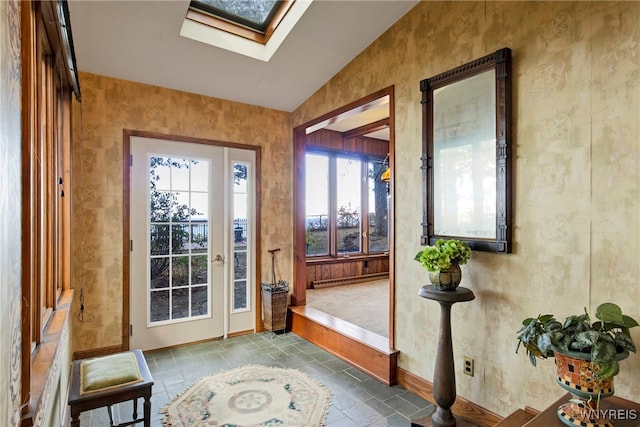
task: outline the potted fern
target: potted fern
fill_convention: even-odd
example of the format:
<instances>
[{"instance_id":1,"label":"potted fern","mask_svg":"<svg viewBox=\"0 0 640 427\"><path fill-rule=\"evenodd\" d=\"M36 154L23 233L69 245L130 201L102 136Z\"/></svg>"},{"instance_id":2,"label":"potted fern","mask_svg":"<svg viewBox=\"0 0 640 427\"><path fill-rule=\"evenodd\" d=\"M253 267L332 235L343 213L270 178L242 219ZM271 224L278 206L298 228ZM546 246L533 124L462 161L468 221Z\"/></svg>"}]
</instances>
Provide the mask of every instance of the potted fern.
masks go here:
<instances>
[{"instance_id":1,"label":"potted fern","mask_svg":"<svg viewBox=\"0 0 640 427\"><path fill-rule=\"evenodd\" d=\"M459 284L461 280L461 272L460 265L465 263L471 258L471 250L469 246L466 242L454 239L447 240L439 239L434 246L427 246L421 250L415 255L414 260L419 262L429 273L430 280L436 289L443 290L454 290Z\"/></svg>"},{"instance_id":2,"label":"potted fern","mask_svg":"<svg viewBox=\"0 0 640 427\"><path fill-rule=\"evenodd\" d=\"M568 316L562 324L551 314L539 315L535 318L527 318L518 332L518 345L516 351L523 345L533 367L538 359L555 358L558 384L573 395L574 399L558 408L558 416L565 425L574 425L570 419L588 423L583 425L605 425L600 423L607 420L594 420L588 417L598 413L591 406L591 402L614 394L613 377L619 373L619 361L627 358L630 352L636 352L636 346L628 329L638 326L638 321L624 314L618 305L608 302L597 307L595 316L599 320L592 322L585 307L583 314Z\"/></svg>"}]
</instances>

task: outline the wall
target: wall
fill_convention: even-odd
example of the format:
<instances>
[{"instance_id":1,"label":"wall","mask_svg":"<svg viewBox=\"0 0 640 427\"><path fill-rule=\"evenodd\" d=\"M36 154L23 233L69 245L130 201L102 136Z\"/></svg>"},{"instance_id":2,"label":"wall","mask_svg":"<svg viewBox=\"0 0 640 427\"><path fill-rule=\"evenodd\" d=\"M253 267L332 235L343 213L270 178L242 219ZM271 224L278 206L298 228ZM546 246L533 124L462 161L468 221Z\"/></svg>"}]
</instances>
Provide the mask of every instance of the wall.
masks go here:
<instances>
[{"instance_id":1,"label":"wall","mask_svg":"<svg viewBox=\"0 0 640 427\"><path fill-rule=\"evenodd\" d=\"M0 66L2 70L0 74L0 183L0 266L0 331L0 391L0 425L18 425L20 416L21 382L21 332L20 275L21 251L19 202L21 191L21 136L20 115L21 97L20 74L20 1L0 1Z\"/></svg>"},{"instance_id":2,"label":"wall","mask_svg":"<svg viewBox=\"0 0 640 427\"><path fill-rule=\"evenodd\" d=\"M421 2L293 113L294 127L389 85L395 85L395 178L396 347L400 352L399 367L432 381L439 320L439 306L416 295L419 288L429 279L414 258L421 232L420 163L422 130L419 81L508 46L513 52L514 197L513 254L503 255L475 252L470 262L463 267L463 285L474 290L477 300L452 307L452 323L458 394L503 416L526 404L543 409L563 393L553 378L553 361L539 361L537 369L530 365L524 353L516 354L516 335L521 319L550 311L562 318L611 300L619 304L626 313L640 320L640 177L639 173L640 135L640 2ZM633 354L621 364L621 373L616 379L617 395L639 401L640 397L640 356ZM462 356L475 358L476 375L472 378L461 374ZM640 327L632 335L640 344Z\"/></svg>"},{"instance_id":3,"label":"wall","mask_svg":"<svg viewBox=\"0 0 640 427\"><path fill-rule=\"evenodd\" d=\"M79 288L84 288L85 314L83 323L74 315L73 352L121 345L122 315L122 255L123 129L154 132L260 146L262 150L261 202L262 210L262 280L269 281L271 264L267 249L277 247L282 249L277 261L277 277L287 280L292 277L292 202L291 195L292 133L289 113L90 74L81 73L82 103L74 105L73 190L74 194L72 228L73 237L72 258L73 262L72 283L76 290L73 313L79 312Z\"/></svg>"}]
</instances>

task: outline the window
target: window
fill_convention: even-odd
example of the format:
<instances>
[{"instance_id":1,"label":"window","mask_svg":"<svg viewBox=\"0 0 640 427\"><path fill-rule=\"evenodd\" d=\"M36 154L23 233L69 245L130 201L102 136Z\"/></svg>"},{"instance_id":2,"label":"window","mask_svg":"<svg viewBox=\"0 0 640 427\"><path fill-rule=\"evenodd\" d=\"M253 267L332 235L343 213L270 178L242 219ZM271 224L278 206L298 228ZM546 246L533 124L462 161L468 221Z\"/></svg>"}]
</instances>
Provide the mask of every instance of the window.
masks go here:
<instances>
[{"instance_id":1,"label":"window","mask_svg":"<svg viewBox=\"0 0 640 427\"><path fill-rule=\"evenodd\" d=\"M306 256L311 257L332 257L381 253L388 252L388 201L386 184L380 178L385 169L384 160L319 152L310 152L305 155L306 167Z\"/></svg>"},{"instance_id":2,"label":"window","mask_svg":"<svg viewBox=\"0 0 640 427\"><path fill-rule=\"evenodd\" d=\"M250 208L249 202L250 198L249 189L249 182L250 164L235 162L233 166L234 172L233 199L233 256L234 260L233 269L233 306L232 311L235 312L247 311L251 309L250 302L251 299L249 282L248 259L249 255L248 246L248 238L250 234L248 217Z\"/></svg>"},{"instance_id":3,"label":"window","mask_svg":"<svg viewBox=\"0 0 640 427\"><path fill-rule=\"evenodd\" d=\"M30 425L43 390L46 375L53 361L57 332L50 324L57 311L64 313L70 301L63 293L70 288L70 220L71 94L74 90L79 97L76 74L67 68L68 64L75 63L66 3L61 4L62 11L59 18L52 2L22 2L22 135L22 252L22 317L22 379L23 425Z\"/></svg>"},{"instance_id":4,"label":"window","mask_svg":"<svg viewBox=\"0 0 640 427\"><path fill-rule=\"evenodd\" d=\"M267 42L294 1L258 0L247 1L243 0L203 0L201 1L191 1L189 11L187 15L188 18L201 23L263 44Z\"/></svg>"},{"instance_id":5,"label":"window","mask_svg":"<svg viewBox=\"0 0 640 427\"><path fill-rule=\"evenodd\" d=\"M208 235L208 198L209 162L201 160L152 156L149 160L150 246L149 262L150 274L150 324L165 323L181 319L188 319L209 315Z\"/></svg>"}]
</instances>

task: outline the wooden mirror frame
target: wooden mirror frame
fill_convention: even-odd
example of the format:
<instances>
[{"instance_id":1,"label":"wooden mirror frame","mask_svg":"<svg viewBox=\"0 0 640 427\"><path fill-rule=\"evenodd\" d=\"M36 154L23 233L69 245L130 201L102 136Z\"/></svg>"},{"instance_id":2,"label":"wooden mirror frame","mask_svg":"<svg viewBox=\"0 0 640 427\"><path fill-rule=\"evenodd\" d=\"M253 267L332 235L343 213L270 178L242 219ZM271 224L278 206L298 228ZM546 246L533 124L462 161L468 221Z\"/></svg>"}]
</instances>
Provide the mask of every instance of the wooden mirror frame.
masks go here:
<instances>
[{"instance_id":1,"label":"wooden mirror frame","mask_svg":"<svg viewBox=\"0 0 640 427\"><path fill-rule=\"evenodd\" d=\"M422 94L423 134L422 176L423 184L423 212L421 245L433 245L439 239L449 239L454 238L466 241L473 250L506 253L511 252L511 217L512 213L511 202L511 99L511 50L506 47L493 53L420 82L420 89ZM491 70L495 71L495 109L496 187L495 238L478 237L470 235L458 235L436 234L434 228L434 107L433 98L434 90L474 77Z\"/></svg>"}]
</instances>

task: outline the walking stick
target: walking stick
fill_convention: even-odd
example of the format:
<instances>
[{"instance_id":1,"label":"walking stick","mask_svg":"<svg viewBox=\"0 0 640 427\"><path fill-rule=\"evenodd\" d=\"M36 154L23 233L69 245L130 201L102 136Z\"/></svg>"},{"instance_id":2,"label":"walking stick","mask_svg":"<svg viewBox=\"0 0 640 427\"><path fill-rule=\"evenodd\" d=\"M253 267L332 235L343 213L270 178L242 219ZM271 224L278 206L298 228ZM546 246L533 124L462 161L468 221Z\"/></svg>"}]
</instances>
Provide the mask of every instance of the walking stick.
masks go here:
<instances>
[{"instance_id":1,"label":"walking stick","mask_svg":"<svg viewBox=\"0 0 640 427\"><path fill-rule=\"evenodd\" d=\"M275 248L267 251L271 254L272 262L272 284L274 288L276 286L275 267L275 253L279 252L282 249L278 248Z\"/></svg>"}]
</instances>

